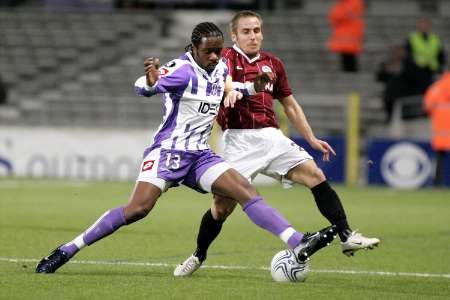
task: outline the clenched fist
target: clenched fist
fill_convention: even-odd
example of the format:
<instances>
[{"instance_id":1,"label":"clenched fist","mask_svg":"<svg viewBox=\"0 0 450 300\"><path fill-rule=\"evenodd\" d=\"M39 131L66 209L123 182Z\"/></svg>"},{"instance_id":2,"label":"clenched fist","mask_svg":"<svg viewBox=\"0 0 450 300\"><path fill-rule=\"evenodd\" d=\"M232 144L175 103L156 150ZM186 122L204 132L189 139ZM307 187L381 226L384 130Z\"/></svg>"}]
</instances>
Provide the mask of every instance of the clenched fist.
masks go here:
<instances>
[{"instance_id":1,"label":"clenched fist","mask_svg":"<svg viewBox=\"0 0 450 300\"><path fill-rule=\"evenodd\" d=\"M271 83L275 80L275 76L274 73L270 72L265 72L261 73L258 73L255 79L254 83L254 87L256 92L260 92L264 91L266 84Z\"/></svg>"},{"instance_id":2,"label":"clenched fist","mask_svg":"<svg viewBox=\"0 0 450 300\"><path fill-rule=\"evenodd\" d=\"M160 63L158 58L149 57L144 60L145 73L148 87L149 86L153 86L159 78L159 65Z\"/></svg>"}]
</instances>

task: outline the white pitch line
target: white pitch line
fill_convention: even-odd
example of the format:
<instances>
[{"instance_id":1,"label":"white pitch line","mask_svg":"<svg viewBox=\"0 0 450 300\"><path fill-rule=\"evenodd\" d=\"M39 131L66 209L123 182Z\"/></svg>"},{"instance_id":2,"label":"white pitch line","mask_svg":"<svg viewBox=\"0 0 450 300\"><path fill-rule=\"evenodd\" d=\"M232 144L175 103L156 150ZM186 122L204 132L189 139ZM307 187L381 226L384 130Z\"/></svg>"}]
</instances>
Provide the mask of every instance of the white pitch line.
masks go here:
<instances>
[{"instance_id":1,"label":"white pitch line","mask_svg":"<svg viewBox=\"0 0 450 300\"><path fill-rule=\"evenodd\" d=\"M348 274L351 275L367 275L390 276L417 277L442 278L446 278L450 279L450 274L426 273L393 272L381 271L348 270L316 269L310 272L321 273ZM163 263L139 262L115 261L104 261L82 260L73 260L68 263L77 264L106 265L119 265L134 266L157 267L175 267L177 264ZM226 266L222 265L205 265L200 268L211 269L242 270L262 270L267 271L269 267L258 267L236 266L230 265ZM38 259L16 258L0 257L0 262L15 263L36 262L40 261Z\"/></svg>"}]
</instances>

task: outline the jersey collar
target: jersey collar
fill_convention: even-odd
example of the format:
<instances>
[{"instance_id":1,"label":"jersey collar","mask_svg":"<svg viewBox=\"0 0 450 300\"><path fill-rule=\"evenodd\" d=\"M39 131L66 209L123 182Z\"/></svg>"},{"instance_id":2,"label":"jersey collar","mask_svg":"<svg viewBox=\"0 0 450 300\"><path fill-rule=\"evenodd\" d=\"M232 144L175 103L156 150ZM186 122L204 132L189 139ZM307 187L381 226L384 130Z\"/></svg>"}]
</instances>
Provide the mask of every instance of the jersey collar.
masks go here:
<instances>
[{"instance_id":1,"label":"jersey collar","mask_svg":"<svg viewBox=\"0 0 450 300\"><path fill-rule=\"evenodd\" d=\"M260 58L260 53L258 53L258 55L251 59L235 44L233 46L234 51L235 50L243 56L248 62L248 63L252 63L256 61Z\"/></svg>"}]
</instances>

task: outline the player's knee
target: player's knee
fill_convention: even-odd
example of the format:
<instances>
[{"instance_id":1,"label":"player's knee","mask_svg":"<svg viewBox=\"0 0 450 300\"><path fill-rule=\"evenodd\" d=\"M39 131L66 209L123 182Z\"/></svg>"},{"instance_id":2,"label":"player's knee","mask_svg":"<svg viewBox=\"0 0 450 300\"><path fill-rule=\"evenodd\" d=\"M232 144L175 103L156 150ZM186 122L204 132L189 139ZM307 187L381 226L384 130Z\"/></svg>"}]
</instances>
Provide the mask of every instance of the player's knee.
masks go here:
<instances>
[{"instance_id":1,"label":"player's knee","mask_svg":"<svg viewBox=\"0 0 450 300\"><path fill-rule=\"evenodd\" d=\"M212 208L211 211L214 219L217 220L221 221L225 221L228 216L232 213L236 205L236 201L232 200L234 199L227 198L227 199L223 201L229 201L227 202L222 202L219 204L215 203Z\"/></svg>"},{"instance_id":2,"label":"player's knee","mask_svg":"<svg viewBox=\"0 0 450 300\"><path fill-rule=\"evenodd\" d=\"M229 214L228 215L227 209L220 207L215 207L211 210L212 212L213 218L218 221L223 221L227 218Z\"/></svg>"},{"instance_id":3,"label":"player's knee","mask_svg":"<svg viewBox=\"0 0 450 300\"><path fill-rule=\"evenodd\" d=\"M151 207L145 206L146 205L138 207L136 211L135 210L135 215L139 217L139 218L143 218L147 216L151 210Z\"/></svg>"},{"instance_id":4,"label":"player's knee","mask_svg":"<svg viewBox=\"0 0 450 300\"><path fill-rule=\"evenodd\" d=\"M318 167L317 167L313 169L310 176L312 181L311 185L314 186L326 180L326 177L322 170Z\"/></svg>"},{"instance_id":5,"label":"player's knee","mask_svg":"<svg viewBox=\"0 0 450 300\"><path fill-rule=\"evenodd\" d=\"M213 204L211 210L214 219L224 221L233 211L237 203L234 199L226 197L215 195Z\"/></svg>"},{"instance_id":6,"label":"player's knee","mask_svg":"<svg viewBox=\"0 0 450 300\"><path fill-rule=\"evenodd\" d=\"M147 205L134 205L126 208L126 212L125 213L127 221L128 224L132 223L141 219L147 216L151 210L152 208L151 206Z\"/></svg>"}]
</instances>

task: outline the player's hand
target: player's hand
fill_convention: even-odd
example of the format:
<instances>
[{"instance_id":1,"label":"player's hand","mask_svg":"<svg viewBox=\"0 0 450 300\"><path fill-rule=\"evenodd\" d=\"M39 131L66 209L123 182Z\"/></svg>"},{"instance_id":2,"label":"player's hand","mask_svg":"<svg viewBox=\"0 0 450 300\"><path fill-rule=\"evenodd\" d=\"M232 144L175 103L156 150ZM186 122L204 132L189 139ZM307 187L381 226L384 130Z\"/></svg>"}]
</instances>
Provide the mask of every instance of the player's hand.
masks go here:
<instances>
[{"instance_id":1,"label":"player's hand","mask_svg":"<svg viewBox=\"0 0 450 300\"><path fill-rule=\"evenodd\" d=\"M261 72L263 73L258 73L255 79L254 83L254 87L256 92L260 92L264 91L265 87L268 83L272 83L275 79L275 77L274 73L270 72Z\"/></svg>"},{"instance_id":2,"label":"player's hand","mask_svg":"<svg viewBox=\"0 0 450 300\"><path fill-rule=\"evenodd\" d=\"M231 91L227 93L224 99L224 101L223 103L225 108L229 107L233 108L235 103L239 100L242 99L243 95L241 92L235 90L231 90Z\"/></svg>"},{"instance_id":3,"label":"player's hand","mask_svg":"<svg viewBox=\"0 0 450 300\"><path fill-rule=\"evenodd\" d=\"M159 65L160 63L158 58L149 57L144 60L144 64L145 72L147 83L148 86L153 86L159 78Z\"/></svg>"},{"instance_id":4,"label":"player's hand","mask_svg":"<svg viewBox=\"0 0 450 300\"><path fill-rule=\"evenodd\" d=\"M322 140L316 138L310 142L310 144L312 148L321 152L322 152L323 156L323 161L329 161L330 159L330 153L336 156L336 154L333 148L326 142Z\"/></svg>"}]
</instances>

